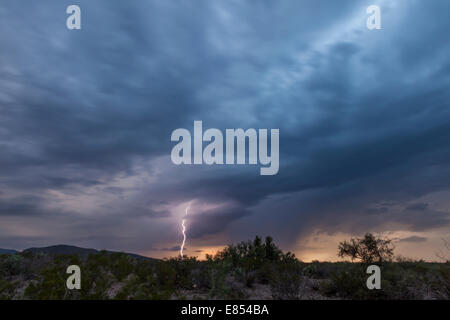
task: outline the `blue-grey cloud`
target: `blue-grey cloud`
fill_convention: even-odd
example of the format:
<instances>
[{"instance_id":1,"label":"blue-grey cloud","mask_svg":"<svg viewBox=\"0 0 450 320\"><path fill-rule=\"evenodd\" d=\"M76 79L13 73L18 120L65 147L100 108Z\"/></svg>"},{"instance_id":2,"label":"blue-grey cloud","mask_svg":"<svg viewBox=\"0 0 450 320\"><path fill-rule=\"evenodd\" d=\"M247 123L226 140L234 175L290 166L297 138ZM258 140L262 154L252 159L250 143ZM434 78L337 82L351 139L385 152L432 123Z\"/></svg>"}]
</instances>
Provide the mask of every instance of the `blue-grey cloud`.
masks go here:
<instances>
[{"instance_id":1,"label":"blue-grey cloud","mask_svg":"<svg viewBox=\"0 0 450 320\"><path fill-rule=\"evenodd\" d=\"M201 210L190 217L190 237L199 238L224 233L235 238L245 238L252 232L263 231L281 237L287 243L309 229L320 228L329 232L346 231L356 233L375 228L394 228L422 231L449 225L449 214L436 203L428 204L414 199L449 190L450 126L450 45L445 37L450 27L448 1L421 2L379 1L383 11L383 30L370 31L365 28L365 8L374 1L326 1L202 1L196 2L124 1L75 1L82 7L82 30L68 31L65 27L65 8L74 1L11 1L0 4L0 126L0 217L9 226L25 223L29 216L42 233L1 238L5 246L21 247L32 238L52 242L63 236L72 241L139 250L160 245L176 236L175 231L161 232L169 225L170 207L194 199L199 202L228 204L219 208ZM280 128L280 170L277 176L261 177L255 167L175 167L168 159L171 150L170 135L175 128L191 128L194 120L203 120L205 127L228 128ZM262 212L255 207L280 200L283 212ZM230 230L246 218L254 219L253 225Z\"/></svg>"}]
</instances>

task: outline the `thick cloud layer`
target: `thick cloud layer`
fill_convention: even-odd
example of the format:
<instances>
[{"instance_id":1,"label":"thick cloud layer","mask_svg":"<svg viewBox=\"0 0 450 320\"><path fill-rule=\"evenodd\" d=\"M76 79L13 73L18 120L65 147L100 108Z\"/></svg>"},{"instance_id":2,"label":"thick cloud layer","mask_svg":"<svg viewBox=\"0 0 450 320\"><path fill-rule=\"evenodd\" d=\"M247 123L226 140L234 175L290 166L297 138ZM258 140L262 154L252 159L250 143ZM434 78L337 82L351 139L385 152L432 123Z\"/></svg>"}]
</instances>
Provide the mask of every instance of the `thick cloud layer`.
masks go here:
<instances>
[{"instance_id":1,"label":"thick cloud layer","mask_svg":"<svg viewBox=\"0 0 450 320\"><path fill-rule=\"evenodd\" d=\"M81 1L75 1L82 9L82 30L70 31L65 28L65 8L74 1L19 1L7 1L0 5L0 202L0 247L20 248L65 242L73 244L141 252L177 248L180 238L179 222L188 201L193 201L192 212L188 217L188 246L215 246L261 234L272 234L286 249L301 250L296 241L317 232L331 235L339 233L360 234L368 231L418 233L401 238L403 242L426 242L426 238L449 231L448 196L450 167L450 47L446 34L450 27L448 1L239 1ZM170 133L178 127L192 130L193 120L202 120L206 128L280 128L280 170L277 176L259 176L259 166L174 166L170 160ZM365 8L375 2L382 8L382 30L367 30Z\"/></svg>"}]
</instances>

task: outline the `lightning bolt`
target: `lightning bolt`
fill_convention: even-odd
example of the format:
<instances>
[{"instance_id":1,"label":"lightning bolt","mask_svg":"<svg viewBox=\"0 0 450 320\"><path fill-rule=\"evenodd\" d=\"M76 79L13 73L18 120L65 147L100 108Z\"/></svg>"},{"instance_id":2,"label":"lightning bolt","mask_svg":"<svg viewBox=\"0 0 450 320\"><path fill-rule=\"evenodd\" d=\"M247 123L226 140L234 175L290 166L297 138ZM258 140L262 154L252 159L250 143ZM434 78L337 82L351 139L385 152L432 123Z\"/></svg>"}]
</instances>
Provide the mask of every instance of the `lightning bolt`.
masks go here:
<instances>
[{"instance_id":1,"label":"lightning bolt","mask_svg":"<svg viewBox=\"0 0 450 320\"><path fill-rule=\"evenodd\" d=\"M186 240L186 231L185 218L183 218L181 224L182 228L183 240L180 249L180 257L183 258L183 252ZM188 215L191 204L191 200L188 204L188 205L185 210L185 214L184 217L186 217Z\"/></svg>"}]
</instances>

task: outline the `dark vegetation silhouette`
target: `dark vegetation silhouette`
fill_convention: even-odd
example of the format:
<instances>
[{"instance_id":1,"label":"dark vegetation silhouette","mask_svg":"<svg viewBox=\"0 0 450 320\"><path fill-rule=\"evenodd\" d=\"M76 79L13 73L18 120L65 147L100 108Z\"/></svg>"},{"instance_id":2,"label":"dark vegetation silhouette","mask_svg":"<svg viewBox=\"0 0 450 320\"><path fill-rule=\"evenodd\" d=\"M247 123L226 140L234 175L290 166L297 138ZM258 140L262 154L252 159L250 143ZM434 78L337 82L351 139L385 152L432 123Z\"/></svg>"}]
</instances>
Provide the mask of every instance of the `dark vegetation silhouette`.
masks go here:
<instances>
[{"instance_id":1,"label":"dark vegetation silhouette","mask_svg":"<svg viewBox=\"0 0 450 320\"><path fill-rule=\"evenodd\" d=\"M205 260L198 260L194 257L162 259L144 259L140 256L106 251L96 251L92 253L62 254L60 248L54 253L32 250L10 254L0 254L0 299L449 299L450 262L434 263L398 257L394 259L394 249L389 239L381 239L367 233L363 238L357 238L342 242L338 249L338 256L354 261L301 263L291 252L284 252L276 245L271 237L260 238L228 246L214 255L208 255ZM379 264L382 270L382 290L368 290L366 286L366 268L368 264ZM81 267L81 290L70 290L66 288L67 266L75 264Z\"/></svg>"},{"instance_id":2,"label":"dark vegetation silhouette","mask_svg":"<svg viewBox=\"0 0 450 320\"><path fill-rule=\"evenodd\" d=\"M362 238L351 238L350 241L345 241L340 243L338 249L338 256L342 258L349 257L353 262L355 259L365 264L381 264L385 261L391 261L394 255L394 247L391 239L385 239L377 238L369 232Z\"/></svg>"}]
</instances>

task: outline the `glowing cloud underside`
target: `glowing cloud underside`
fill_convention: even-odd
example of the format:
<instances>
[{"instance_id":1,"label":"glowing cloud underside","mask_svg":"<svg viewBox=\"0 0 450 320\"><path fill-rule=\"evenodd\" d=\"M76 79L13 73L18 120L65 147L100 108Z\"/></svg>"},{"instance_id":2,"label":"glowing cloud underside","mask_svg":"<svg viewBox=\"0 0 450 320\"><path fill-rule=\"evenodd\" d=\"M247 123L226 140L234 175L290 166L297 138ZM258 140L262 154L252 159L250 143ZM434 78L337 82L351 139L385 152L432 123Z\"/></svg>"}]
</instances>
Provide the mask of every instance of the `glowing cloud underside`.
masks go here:
<instances>
[{"instance_id":1,"label":"glowing cloud underside","mask_svg":"<svg viewBox=\"0 0 450 320\"><path fill-rule=\"evenodd\" d=\"M186 231L185 218L183 218L181 224L182 228L183 240L180 249L180 256L183 257L183 252L186 240ZM191 204L191 202L189 202L188 205L185 210L185 217L188 215Z\"/></svg>"}]
</instances>

